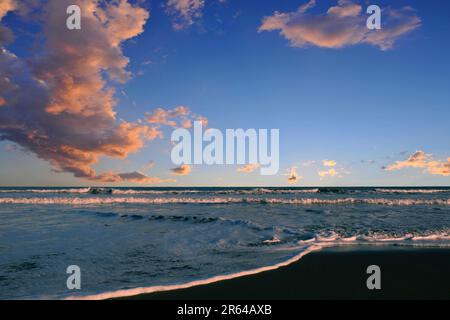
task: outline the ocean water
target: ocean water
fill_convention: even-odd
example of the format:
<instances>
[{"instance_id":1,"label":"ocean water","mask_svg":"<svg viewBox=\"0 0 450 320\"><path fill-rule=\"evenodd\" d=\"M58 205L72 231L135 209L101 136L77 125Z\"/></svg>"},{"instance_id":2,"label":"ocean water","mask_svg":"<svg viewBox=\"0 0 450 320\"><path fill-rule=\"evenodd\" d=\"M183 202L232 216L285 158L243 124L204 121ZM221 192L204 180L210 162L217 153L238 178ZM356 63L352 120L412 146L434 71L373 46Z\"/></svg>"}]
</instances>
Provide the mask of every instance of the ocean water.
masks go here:
<instances>
[{"instance_id":1,"label":"ocean water","mask_svg":"<svg viewBox=\"0 0 450 320\"><path fill-rule=\"evenodd\" d=\"M185 284L194 281L207 281L216 276L232 277L246 271L255 272L295 260L314 248L333 245L357 246L363 244L450 247L450 188L424 188L147 188L0 188L0 299L89 297L104 293L109 297L126 294L139 287L149 291L165 286ZM70 265L78 265L81 269L81 290L68 290L66 268Z\"/></svg>"}]
</instances>

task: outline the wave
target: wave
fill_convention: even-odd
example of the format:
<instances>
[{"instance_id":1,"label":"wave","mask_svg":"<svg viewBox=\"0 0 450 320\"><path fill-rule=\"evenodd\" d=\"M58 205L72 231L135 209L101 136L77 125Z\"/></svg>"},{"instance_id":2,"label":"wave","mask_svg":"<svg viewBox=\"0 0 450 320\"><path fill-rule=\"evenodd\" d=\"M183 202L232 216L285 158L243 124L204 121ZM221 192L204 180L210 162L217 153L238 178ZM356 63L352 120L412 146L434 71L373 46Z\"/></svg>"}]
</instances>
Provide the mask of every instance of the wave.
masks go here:
<instances>
[{"instance_id":1,"label":"wave","mask_svg":"<svg viewBox=\"0 0 450 320\"><path fill-rule=\"evenodd\" d=\"M66 300L101 300L129 296L133 296L143 294L189 288L196 286L209 284L217 282L256 274L267 271L279 269L280 268L291 264L300 260L304 256L311 252L321 250L323 246L308 246L301 252L288 260L272 265L249 270L235 273L232 274L220 275L205 279L192 281L184 284L166 285L153 286L119 290L86 296L71 296L66 298Z\"/></svg>"},{"instance_id":2,"label":"wave","mask_svg":"<svg viewBox=\"0 0 450 320\"><path fill-rule=\"evenodd\" d=\"M92 188L71 188L69 189L0 189L0 193L78 193L89 193L91 189Z\"/></svg>"},{"instance_id":3,"label":"wave","mask_svg":"<svg viewBox=\"0 0 450 320\"><path fill-rule=\"evenodd\" d=\"M49 205L53 204L66 205L82 205L105 204L152 204L156 205L169 204L243 204L294 205L329 205L350 204L354 205L363 204L393 206L428 205L432 205L445 206L450 205L450 199L397 199L375 198L350 198L330 199L308 198L291 199L277 198L250 198L228 197L216 197L194 198L184 197L148 198L126 197L92 197L88 198L72 197L46 198L17 198L5 197L0 199L0 204L36 204Z\"/></svg>"},{"instance_id":4,"label":"wave","mask_svg":"<svg viewBox=\"0 0 450 320\"><path fill-rule=\"evenodd\" d=\"M367 245L368 242L372 245L385 245L402 243L406 246L421 246L424 242L427 247L432 247L436 245L435 240L450 240L450 235L447 233L439 233L421 236L415 236L408 234L400 237L380 236L360 236L342 237L334 233L327 235L317 236L311 239L299 241L298 246L289 248L288 250L300 251L291 258L282 262L271 265L234 273L230 274L219 275L204 279L191 281L186 283L167 285L157 285L153 286L124 289L84 296L71 296L64 298L67 300L99 300L126 297L159 292L190 288L196 286L205 285L222 281L229 280L245 276L253 275L268 271L275 270L292 264L298 261L310 253L319 251L325 248L344 246L361 245ZM263 242L270 245L282 242L276 237L271 239ZM280 250L286 250L285 248Z\"/></svg>"},{"instance_id":5,"label":"wave","mask_svg":"<svg viewBox=\"0 0 450 320\"><path fill-rule=\"evenodd\" d=\"M415 234L411 233L407 233L402 235L394 235L386 233L372 234L360 234L347 236L343 236L334 232L330 232L327 234L320 234L320 233L309 239L297 241L299 245L303 245L313 243L319 244L324 243L344 244L347 243L361 244L374 243L392 243L403 242L405 243L423 241L429 242L442 241L450 241L450 232L437 231L429 234L423 233L419 233Z\"/></svg>"},{"instance_id":6,"label":"wave","mask_svg":"<svg viewBox=\"0 0 450 320\"><path fill-rule=\"evenodd\" d=\"M88 187L87 188L53 189L0 189L0 193L67 193L105 194L128 195L146 194L153 195L178 194L237 194L235 195L244 194L289 194L312 193L320 192L318 188L310 189L275 189L265 188L243 189L212 190L191 189L171 190L157 190L123 189Z\"/></svg>"},{"instance_id":7,"label":"wave","mask_svg":"<svg viewBox=\"0 0 450 320\"><path fill-rule=\"evenodd\" d=\"M450 190L448 189L390 189L376 188L375 190L376 192L385 193L404 194L429 194L446 192L450 192Z\"/></svg>"}]
</instances>

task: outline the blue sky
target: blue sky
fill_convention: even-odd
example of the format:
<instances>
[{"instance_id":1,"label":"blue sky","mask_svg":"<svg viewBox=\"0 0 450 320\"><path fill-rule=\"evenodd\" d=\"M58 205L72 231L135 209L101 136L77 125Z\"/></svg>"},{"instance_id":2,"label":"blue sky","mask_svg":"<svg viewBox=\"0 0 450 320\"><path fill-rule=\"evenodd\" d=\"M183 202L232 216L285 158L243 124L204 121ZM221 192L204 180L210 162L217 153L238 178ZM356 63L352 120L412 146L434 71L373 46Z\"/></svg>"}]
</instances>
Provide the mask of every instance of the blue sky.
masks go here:
<instances>
[{"instance_id":1,"label":"blue sky","mask_svg":"<svg viewBox=\"0 0 450 320\"><path fill-rule=\"evenodd\" d=\"M194 166L189 175L173 176L170 169L174 167L170 160L170 126L163 129L165 137L147 142L146 146L122 159L103 157L93 166L98 171L139 171L147 175L176 180L162 185L287 185L286 170L294 165L301 178L294 186L331 185L449 185L449 175L431 173L426 164L418 167L408 166L398 170L386 170L382 168L406 159L419 149L428 154L427 162L438 161L444 165L450 155L450 104L450 41L449 3L441 1L376 1L380 7L398 9L410 5L421 22L419 27L396 38L392 48L383 50L376 45L360 42L337 48L320 46L313 43L297 46L276 30L257 32L265 19L278 11L282 13L296 12L307 1L207 1L189 25L174 30L174 14L170 14L165 1L138 3L150 12L144 32L122 44L123 54L130 59L127 69L134 75L124 84L110 83L116 90L117 118L133 122L157 108L172 109L181 105L186 106L196 114L208 118L209 128L280 128L280 173L275 176L260 176L258 170L245 174L237 171L237 166ZM107 183L76 178L69 172L54 172L49 159L39 159L33 151L28 151L19 144L7 140L0 143L0 185L86 185ZM15 32L16 39L7 49L19 56L33 56L30 45L42 30L34 23L9 13L1 22ZM319 1L304 14L315 16L323 15L337 1ZM330 169L321 162L326 159L334 159L337 175L321 177L317 172ZM145 168L150 160L156 164L151 169ZM131 182L122 182L118 185L142 185ZM368 4L354 1L365 9Z\"/></svg>"}]
</instances>

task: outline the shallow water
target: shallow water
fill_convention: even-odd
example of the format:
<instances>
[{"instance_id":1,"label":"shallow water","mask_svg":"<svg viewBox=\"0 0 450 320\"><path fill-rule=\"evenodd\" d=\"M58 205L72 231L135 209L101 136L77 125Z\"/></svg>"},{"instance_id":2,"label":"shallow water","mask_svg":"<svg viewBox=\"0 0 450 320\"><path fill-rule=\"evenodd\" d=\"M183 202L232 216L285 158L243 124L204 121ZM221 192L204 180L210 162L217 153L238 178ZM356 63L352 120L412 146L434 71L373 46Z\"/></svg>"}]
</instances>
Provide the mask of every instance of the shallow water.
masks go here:
<instances>
[{"instance_id":1,"label":"shallow water","mask_svg":"<svg viewBox=\"0 0 450 320\"><path fill-rule=\"evenodd\" d=\"M88 295L130 288L177 284L273 265L288 260L314 245L331 244L390 243L421 246L450 246L450 188L430 188L149 188L0 188L0 298L62 298L75 295ZM82 289L73 291L66 288L66 268L70 265L79 265L82 273Z\"/></svg>"}]
</instances>

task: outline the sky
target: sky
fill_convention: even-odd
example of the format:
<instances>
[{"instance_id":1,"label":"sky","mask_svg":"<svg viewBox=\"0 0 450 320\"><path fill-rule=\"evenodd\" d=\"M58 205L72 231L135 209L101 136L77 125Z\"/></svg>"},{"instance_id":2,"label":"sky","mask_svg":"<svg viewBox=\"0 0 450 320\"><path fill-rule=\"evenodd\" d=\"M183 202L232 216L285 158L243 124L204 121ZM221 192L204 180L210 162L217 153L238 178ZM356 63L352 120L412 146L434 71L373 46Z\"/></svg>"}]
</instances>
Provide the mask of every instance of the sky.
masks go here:
<instances>
[{"instance_id":1,"label":"sky","mask_svg":"<svg viewBox=\"0 0 450 320\"><path fill-rule=\"evenodd\" d=\"M106 1L84 0L3 0L0 4L0 186L76 186L97 185L120 186L450 186L450 40L450 4L443 1L399 1L228 0ZM171 160L171 132L180 126L189 129L197 119L206 127L222 130L238 128L280 129L280 169L277 175L262 176L257 166L227 165L175 165ZM366 28L367 7L373 3L381 8L381 30L370 30ZM81 30L68 30L66 9L71 3L81 7Z\"/></svg>"}]
</instances>

